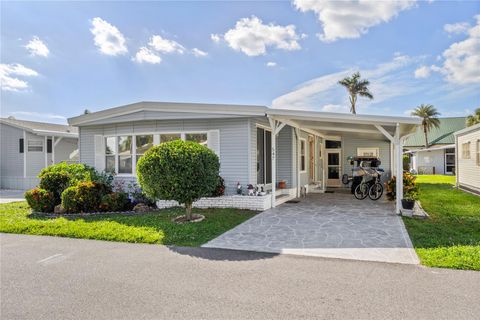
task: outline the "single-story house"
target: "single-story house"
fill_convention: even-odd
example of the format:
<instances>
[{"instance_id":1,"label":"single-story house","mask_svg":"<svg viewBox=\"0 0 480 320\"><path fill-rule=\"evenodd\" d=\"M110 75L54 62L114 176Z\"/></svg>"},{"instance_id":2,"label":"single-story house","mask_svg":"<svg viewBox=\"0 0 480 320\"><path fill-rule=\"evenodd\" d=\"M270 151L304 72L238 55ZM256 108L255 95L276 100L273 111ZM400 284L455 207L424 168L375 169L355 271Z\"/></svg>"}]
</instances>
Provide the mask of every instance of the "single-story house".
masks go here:
<instances>
[{"instance_id":1,"label":"single-story house","mask_svg":"<svg viewBox=\"0 0 480 320\"><path fill-rule=\"evenodd\" d=\"M402 167L395 164L402 163L402 144L405 137L414 132L421 120L410 117L400 117L342 114L336 113L274 109L263 106L153 102L140 102L82 115L67 119L70 125L78 127L80 162L94 166L99 170L110 170L116 173L116 179L135 180L137 159L151 146L175 139L190 140L205 144L219 156L221 166L220 174L225 180L227 195L235 195L238 182L245 188L249 184L260 187L269 192L268 199L269 206L275 206L292 197L298 196L303 188L308 192L324 192L327 187L340 187L342 173L351 173L350 156L363 155L380 157L387 176L402 174ZM285 188L277 189L278 181L284 181ZM403 190L400 184L397 193L402 195ZM400 199L397 203L397 210L400 210Z\"/></svg>"},{"instance_id":2,"label":"single-story house","mask_svg":"<svg viewBox=\"0 0 480 320\"><path fill-rule=\"evenodd\" d=\"M455 135L455 145L458 152L456 158L457 173L456 176L456 186L461 189L480 195L480 123L456 132Z\"/></svg>"},{"instance_id":3,"label":"single-story house","mask_svg":"<svg viewBox=\"0 0 480 320\"><path fill-rule=\"evenodd\" d=\"M13 117L7 118L0 118L0 142L1 147L0 166L0 188L5 189L15 189L24 190L32 188L38 184L38 180L37 176L40 170L52 164L64 161L75 161L78 156L78 133L77 128L65 125L20 120Z\"/></svg>"},{"instance_id":4,"label":"single-story house","mask_svg":"<svg viewBox=\"0 0 480 320\"><path fill-rule=\"evenodd\" d=\"M440 118L440 126L431 128L427 135L428 139L429 147L425 149L425 139L422 125L418 127L414 135L412 135L405 140L404 149L411 155L410 162L410 168L421 174L455 174L455 143L454 132L462 129L466 127L466 117L452 117L450 118Z\"/></svg>"}]
</instances>

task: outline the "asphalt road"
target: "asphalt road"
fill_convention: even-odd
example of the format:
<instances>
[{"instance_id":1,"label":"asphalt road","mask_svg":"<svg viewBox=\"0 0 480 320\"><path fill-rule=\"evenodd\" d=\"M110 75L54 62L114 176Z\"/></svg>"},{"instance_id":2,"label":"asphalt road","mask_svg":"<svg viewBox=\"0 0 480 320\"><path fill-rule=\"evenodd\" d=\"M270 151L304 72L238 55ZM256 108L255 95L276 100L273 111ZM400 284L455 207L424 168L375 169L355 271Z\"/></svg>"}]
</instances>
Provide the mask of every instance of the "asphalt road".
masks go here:
<instances>
[{"instance_id":1,"label":"asphalt road","mask_svg":"<svg viewBox=\"0 0 480 320\"><path fill-rule=\"evenodd\" d=\"M237 319L297 319L301 318L350 319L478 319L480 314L480 272L434 269L418 266L267 254L200 248L171 248L160 246L59 238L1 234L1 319Z\"/></svg>"}]
</instances>

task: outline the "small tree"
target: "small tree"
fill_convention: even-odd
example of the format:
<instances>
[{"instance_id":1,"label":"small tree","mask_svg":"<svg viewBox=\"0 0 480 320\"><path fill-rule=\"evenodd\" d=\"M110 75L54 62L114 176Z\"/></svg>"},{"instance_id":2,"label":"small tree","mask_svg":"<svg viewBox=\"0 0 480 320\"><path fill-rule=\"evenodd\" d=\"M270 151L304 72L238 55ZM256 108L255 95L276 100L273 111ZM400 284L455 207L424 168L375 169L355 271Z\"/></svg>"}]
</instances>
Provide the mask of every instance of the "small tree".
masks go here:
<instances>
[{"instance_id":1,"label":"small tree","mask_svg":"<svg viewBox=\"0 0 480 320\"><path fill-rule=\"evenodd\" d=\"M422 125L424 133L425 143L425 148L429 147L428 137L428 133L433 127L440 128L440 120L437 118L440 114L433 105L427 104L422 104L417 107L412 111L411 115L419 117L422 119Z\"/></svg>"},{"instance_id":2,"label":"small tree","mask_svg":"<svg viewBox=\"0 0 480 320\"><path fill-rule=\"evenodd\" d=\"M472 115L470 115L467 117L466 122L467 127L475 125L480 123L480 108L477 108Z\"/></svg>"},{"instance_id":3,"label":"small tree","mask_svg":"<svg viewBox=\"0 0 480 320\"><path fill-rule=\"evenodd\" d=\"M355 72L351 77L347 77L339 81L338 83L346 88L348 92L351 105L351 110L352 114L356 114L356 108L357 96L366 97L370 99L374 98L370 91L369 91L368 87L371 83L365 79L361 79L361 76L359 72Z\"/></svg>"},{"instance_id":4,"label":"small tree","mask_svg":"<svg viewBox=\"0 0 480 320\"><path fill-rule=\"evenodd\" d=\"M175 200L181 204L184 204L186 209L186 220L192 220L192 203L202 197L210 196L216 188L218 183L219 166L219 160L216 154L206 147L194 142L175 140L176 141L166 142L151 148L139 160L137 164L137 174L139 183L146 194L153 199Z\"/></svg>"}]
</instances>

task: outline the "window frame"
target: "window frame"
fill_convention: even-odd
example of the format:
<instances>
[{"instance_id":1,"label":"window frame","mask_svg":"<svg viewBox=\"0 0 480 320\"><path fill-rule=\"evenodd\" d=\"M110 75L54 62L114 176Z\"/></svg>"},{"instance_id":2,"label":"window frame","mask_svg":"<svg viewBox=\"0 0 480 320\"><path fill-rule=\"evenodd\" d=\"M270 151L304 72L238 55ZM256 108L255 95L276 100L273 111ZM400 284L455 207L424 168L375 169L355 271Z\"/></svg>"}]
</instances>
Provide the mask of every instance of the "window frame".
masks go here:
<instances>
[{"instance_id":1,"label":"window frame","mask_svg":"<svg viewBox=\"0 0 480 320\"><path fill-rule=\"evenodd\" d=\"M43 153L45 149L45 145L44 147L45 142L42 140L34 140L28 139L27 142L27 152L41 152ZM34 147L38 148L39 147L42 149L40 150L30 150L30 147ZM30 143L33 142L37 143L39 144L35 146L33 145L31 146Z\"/></svg>"},{"instance_id":2,"label":"window frame","mask_svg":"<svg viewBox=\"0 0 480 320\"><path fill-rule=\"evenodd\" d=\"M300 163L300 173L306 173L307 171L306 160L307 152L307 148L306 139L304 138L300 138L300 147L299 151ZM302 143L304 147L303 148L304 153L302 156Z\"/></svg>"},{"instance_id":3,"label":"window frame","mask_svg":"<svg viewBox=\"0 0 480 320\"><path fill-rule=\"evenodd\" d=\"M186 134L206 134L207 138L206 145L208 147L209 130L185 130L183 131L166 131L146 132L126 133L112 134L108 134L103 136L105 145L104 150L105 168L106 170L106 156L114 156L115 160L115 167L114 174L119 177L136 177L137 152L136 147L136 137L139 136L153 135L153 146L161 144L160 136L168 134L175 135L180 135L180 140L186 141ZM124 136L132 136L132 150L131 154L132 158L132 173L119 173L119 138ZM115 138L115 147L114 154L110 155L106 155L106 138Z\"/></svg>"},{"instance_id":4,"label":"window frame","mask_svg":"<svg viewBox=\"0 0 480 320\"><path fill-rule=\"evenodd\" d=\"M465 160L471 159L471 154L470 150L471 142L469 141L467 142L462 143L462 159L467 159Z\"/></svg>"},{"instance_id":5,"label":"window frame","mask_svg":"<svg viewBox=\"0 0 480 320\"><path fill-rule=\"evenodd\" d=\"M270 169L270 182L267 182L267 175L268 177L267 170L267 159L271 160L271 155L267 158L267 154L271 151L267 151L268 148L265 146L267 145L266 132L270 132L270 147L271 143L272 132L271 128L257 124L255 132L257 139L255 157L255 167L257 168L259 162L258 155L258 129L264 130L263 131L263 183L258 182L258 170L255 170L255 176L257 181L257 185L268 186L272 186L272 181L273 173L271 163L268 166Z\"/></svg>"},{"instance_id":6,"label":"window frame","mask_svg":"<svg viewBox=\"0 0 480 320\"><path fill-rule=\"evenodd\" d=\"M476 165L479 166L480 166L480 139L477 139L476 142Z\"/></svg>"}]
</instances>

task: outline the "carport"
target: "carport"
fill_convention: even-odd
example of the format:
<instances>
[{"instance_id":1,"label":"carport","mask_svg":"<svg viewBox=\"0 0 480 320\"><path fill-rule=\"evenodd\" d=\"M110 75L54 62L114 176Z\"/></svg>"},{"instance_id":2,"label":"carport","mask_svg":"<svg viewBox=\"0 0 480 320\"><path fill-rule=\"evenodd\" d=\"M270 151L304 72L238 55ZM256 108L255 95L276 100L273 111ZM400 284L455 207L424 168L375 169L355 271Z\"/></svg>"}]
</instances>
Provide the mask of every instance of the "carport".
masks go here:
<instances>
[{"instance_id":1,"label":"carport","mask_svg":"<svg viewBox=\"0 0 480 320\"><path fill-rule=\"evenodd\" d=\"M349 133L367 140L387 141L390 142L390 152L391 156L390 169L393 175L397 176L402 176L403 172L402 162L403 148L403 143L406 137L414 133L417 126L421 124L421 120L416 118L408 117L399 117L368 115L360 115L305 111L274 109L268 109L266 112L272 133L271 154L271 160L272 172L275 173L277 161L276 154L276 142L279 132L287 125L293 127L295 130L297 150L301 149L300 131L309 133L316 139L317 137L325 139L343 133ZM400 213L401 207L401 200L403 196L403 184L397 184L396 189L397 197L395 207L396 213ZM272 207L274 207L279 203L276 198L276 193L277 177L272 173ZM300 174L301 170L299 166L301 154L297 151L297 156L296 167L291 169L296 171L297 177L297 181L300 181ZM323 170L322 189L326 189L326 170ZM296 188L297 196L299 196L301 191L299 183ZM321 150L322 154L326 151Z\"/></svg>"}]
</instances>

